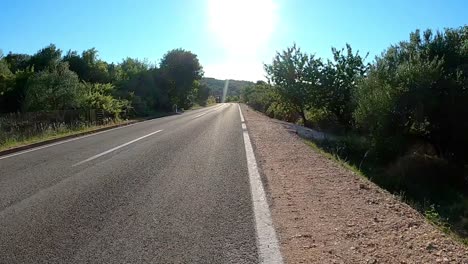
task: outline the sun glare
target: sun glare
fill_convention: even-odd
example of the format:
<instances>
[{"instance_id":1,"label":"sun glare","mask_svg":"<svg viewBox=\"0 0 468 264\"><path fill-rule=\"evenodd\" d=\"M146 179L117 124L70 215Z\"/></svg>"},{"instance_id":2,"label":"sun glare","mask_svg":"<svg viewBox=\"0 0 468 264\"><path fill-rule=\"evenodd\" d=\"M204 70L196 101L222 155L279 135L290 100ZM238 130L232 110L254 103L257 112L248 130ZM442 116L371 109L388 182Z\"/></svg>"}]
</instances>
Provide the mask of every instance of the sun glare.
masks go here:
<instances>
[{"instance_id":1,"label":"sun glare","mask_svg":"<svg viewBox=\"0 0 468 264\"><path fill-rule=\"evenodd\" d=\"M276 6L273 0L208 0L209 22L210 27L213 32L216 39L226 50L231 55L250 53L254 53L264 45L266 45L274 30L276 17Z\"/></svg>"}]
</instances>

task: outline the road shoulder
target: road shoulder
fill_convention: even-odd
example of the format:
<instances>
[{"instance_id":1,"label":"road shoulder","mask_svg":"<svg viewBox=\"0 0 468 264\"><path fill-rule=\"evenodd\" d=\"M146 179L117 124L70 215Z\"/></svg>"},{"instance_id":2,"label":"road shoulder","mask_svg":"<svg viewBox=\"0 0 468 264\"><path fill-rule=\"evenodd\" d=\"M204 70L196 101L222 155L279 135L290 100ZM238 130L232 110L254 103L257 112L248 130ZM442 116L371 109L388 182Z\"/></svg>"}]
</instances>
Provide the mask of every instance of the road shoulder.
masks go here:
<instances>
[{"instance_id":1,"label":"road shoulder","mask_svg":"<svg viewBox=\"0 0 468 264\"><path fill-rule=\"evenodd\" d=\"M273 222L278 234L282 253L286 263L468 263L468 251L467 247L455 241L427 222L421 214L374 184L362 178L307 146L297 135L283 124L245 106L241 106L270 200Z\"/></svg>"}]
</instances>

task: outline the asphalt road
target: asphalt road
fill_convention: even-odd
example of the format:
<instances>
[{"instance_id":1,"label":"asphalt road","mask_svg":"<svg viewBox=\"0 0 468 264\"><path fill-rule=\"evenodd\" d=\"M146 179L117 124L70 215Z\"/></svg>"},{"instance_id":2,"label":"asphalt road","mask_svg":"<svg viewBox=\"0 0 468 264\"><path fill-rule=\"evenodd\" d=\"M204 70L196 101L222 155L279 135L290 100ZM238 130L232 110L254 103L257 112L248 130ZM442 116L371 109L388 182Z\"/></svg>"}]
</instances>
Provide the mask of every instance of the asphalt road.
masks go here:
<instances>
[{"instance_id":1,"label":"asphalt road","mask_svg":"<svg viewBox=\"0 0 468 264\"><path fill-rule=\"evenodd\" d=\"M234 104L216 106L144 122L19 155L0 159L0 263L258 263L254 218L247 165L238 106Z\"/></svg>"}]
</instances>

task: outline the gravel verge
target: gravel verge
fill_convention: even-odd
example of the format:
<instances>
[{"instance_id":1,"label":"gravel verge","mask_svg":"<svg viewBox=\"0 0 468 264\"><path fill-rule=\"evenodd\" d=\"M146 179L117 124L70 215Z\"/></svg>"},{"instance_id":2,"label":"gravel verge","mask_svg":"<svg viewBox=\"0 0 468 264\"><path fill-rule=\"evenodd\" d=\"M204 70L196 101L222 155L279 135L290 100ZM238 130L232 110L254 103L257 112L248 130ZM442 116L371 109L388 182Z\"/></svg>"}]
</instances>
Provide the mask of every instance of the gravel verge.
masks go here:
<instances>
[{"instance_id":1,"label":"gravel verge","mask_svg":"<svg viewBox=\"0 0 468 264\"><path fill-rule=\"evenodd\" d=\"M273 221L280 240L282 253L287 263L468 263L468 247L456 241L431 224L419 213L396 197L367 180L355 174L306 145L304 141L297 136L294 126L272 119L243 105L242 109L269 198Z\"/></svg>"}]
</instances>

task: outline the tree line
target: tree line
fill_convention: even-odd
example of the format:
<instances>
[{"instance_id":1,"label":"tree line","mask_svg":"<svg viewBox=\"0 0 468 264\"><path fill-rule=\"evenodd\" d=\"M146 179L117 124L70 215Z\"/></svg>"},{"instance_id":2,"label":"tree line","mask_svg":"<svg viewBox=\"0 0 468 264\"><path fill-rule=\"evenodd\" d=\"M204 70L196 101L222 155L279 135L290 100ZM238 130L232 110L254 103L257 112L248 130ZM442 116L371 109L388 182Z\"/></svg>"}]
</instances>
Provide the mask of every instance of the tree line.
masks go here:
<instances>
[{"instance_id":1,"label":"tree line","mask_svg":"<svg viewBox=\"0 0 468 264\"><path fill-rule=\"evenodd\" d=\"M71 50L63 54L62 50L52 44L31 55L10 52L6 55L0 53L0 113L43 111L77 109L101 109L117 117L123 114L137 116L145 116L160 111L172 111L174 105L187 109L196 103L204 105L209 95L208 86L199 84L204 72L196 54L183 49L175 49L167 52L162 58L159 65L151 64L144 60L128 58L119 63L109 63L99 58L98 51L94 48L86 50L80 54Z\"/></svg>"},{"instance_id":2,"label":"tree line","mask_svg":"<svg viewBox=\"0 0 468 264\"><path fill-rule=\"evenodd\" d=\"M276 118L296 122L337 135L337 140L323 145L358 166L367 167L369 173L392 190L405 192L420 199L431 199L440 194L456 196L461 193L467 197L468 187L468 26L435 32L431 30L411 32L409 39L390 46L371 63L366 63L366 57L355 51L348 45L343 49L332 48L332 57L326 60L304 52L296 45L277 53L272 62L264 66L268 82L261 81L242 90L241 99L256 109ZM461 203L451 205L450 210L457 210L457 219L462 216L468 219L468 199L463 198ZM468 230L467 220L464 229Z\"/></svg>"}]
</instances>

